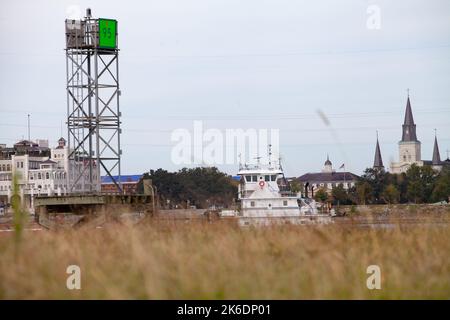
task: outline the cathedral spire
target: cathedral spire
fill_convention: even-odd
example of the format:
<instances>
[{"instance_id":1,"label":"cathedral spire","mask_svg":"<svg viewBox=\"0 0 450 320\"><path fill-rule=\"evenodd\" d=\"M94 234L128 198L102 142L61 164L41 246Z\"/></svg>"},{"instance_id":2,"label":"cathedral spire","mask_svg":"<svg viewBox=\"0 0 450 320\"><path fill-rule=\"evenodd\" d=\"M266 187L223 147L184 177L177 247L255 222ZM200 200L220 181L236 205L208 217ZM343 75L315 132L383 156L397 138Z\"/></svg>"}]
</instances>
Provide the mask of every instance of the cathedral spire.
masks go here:
<instances>
[{"instance_id":1,"label":"cathedral spire","mask_svg":"<svg viewBox=\"0 0 450 320\"><path fill-rule=\"evenodd\" d=\"M373 168L376 169L384 169L384 167L381 154L378 137L378 130L377 133L377 139L375 152L374 163Z\"/></svg>"},{"instance_id":2,"label":"cathedral spire","mask_svg":"<svg viewBox=\"0 0 450 320\"><path fill-rule=\"evenodd\" d=\"M440 156L437 139L436 130L435 128L435 137L433 153L432 162L433 165L439 165L441 162Z\"/></svg>"},{"instance_id":3,"label":"cathedral spire","mask_svg":"<svg viewBox=\"0 0 450 320\"><path fill-rule=\"evenodd\" d=\"M402 140L403 142L412 141L417 141L416 130L416 126L414 122L411 106L410 102L409 91L407 101L405 113L404 123L402 127L403 129Z\"/></svg>"}]
</instances>

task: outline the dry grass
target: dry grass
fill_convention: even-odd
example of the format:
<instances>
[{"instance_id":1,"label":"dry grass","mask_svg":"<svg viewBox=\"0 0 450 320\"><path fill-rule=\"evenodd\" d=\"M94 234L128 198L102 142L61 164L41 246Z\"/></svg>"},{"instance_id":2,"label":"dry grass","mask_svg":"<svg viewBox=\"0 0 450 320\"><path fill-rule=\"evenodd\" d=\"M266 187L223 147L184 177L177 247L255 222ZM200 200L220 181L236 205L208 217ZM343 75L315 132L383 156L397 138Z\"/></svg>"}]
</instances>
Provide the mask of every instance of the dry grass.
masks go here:
<instances>
[{"instance_id":1,"label":"dry grass","mask_svg":"<svg viewBox=\"0 0 450 320\"><path fill-rule=\"evenodd\" d=\"M92 299L271 299L361 299L450 298L450 225L419 225L389 229L364 229L339 225L311 227L299 226L287 226L257 229L243 229L218 223L208 225L196 223L174 225L150 224L135 226L112 226L103 229L62 232L25 232L21 243L15 243L12 234L0 235L0 298L63 299L83 298ZM72 264L80 265L82 274L82 289L70 291L66 287L66 267ZM366 267L372 264L380 265L382 273L382 289L370 291L366 286Z\"/></svg>"}]
</instances>

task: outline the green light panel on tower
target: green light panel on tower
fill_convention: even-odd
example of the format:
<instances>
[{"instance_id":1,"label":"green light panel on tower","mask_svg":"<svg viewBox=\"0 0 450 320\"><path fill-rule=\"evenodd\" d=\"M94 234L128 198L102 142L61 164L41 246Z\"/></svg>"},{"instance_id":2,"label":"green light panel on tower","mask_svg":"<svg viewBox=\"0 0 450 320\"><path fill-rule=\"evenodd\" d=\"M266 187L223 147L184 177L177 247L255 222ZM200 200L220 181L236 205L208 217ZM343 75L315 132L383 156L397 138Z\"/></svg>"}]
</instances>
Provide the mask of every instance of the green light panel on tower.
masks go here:
<instances>
[{"instance_id":1,"label":"green light panel on tower","mask_svg":"<svg viewBox=\"0 0 450 320\"><path fill-rule=\"evenodd\" d=\"M117 22L116 20L108 19L99 19L99 45L97 45L101 48L106 48L115 49L117 46Z\"/></svg>"}]
</instances>

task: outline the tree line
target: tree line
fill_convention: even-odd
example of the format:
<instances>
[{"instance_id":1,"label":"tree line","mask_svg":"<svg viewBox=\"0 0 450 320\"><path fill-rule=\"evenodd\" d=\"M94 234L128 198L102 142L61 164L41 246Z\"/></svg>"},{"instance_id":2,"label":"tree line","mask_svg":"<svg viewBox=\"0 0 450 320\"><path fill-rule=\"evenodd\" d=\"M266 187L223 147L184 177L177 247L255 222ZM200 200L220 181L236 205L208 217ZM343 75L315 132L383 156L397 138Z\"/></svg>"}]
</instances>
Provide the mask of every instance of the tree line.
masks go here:
<instances>
[{"instance_id":1,"label":"tree line","mask_svg":"<svg viewBox=\"0 0 450 320\"><path fill-rule=\"evenodd\" d=\"M156 190L159 205L164 208L187 208L193 206L197 208L208 208L213 206L220 207L230 207L236 200L238 182L233 180L231 176L219 171L216 167L199 167L195 168L184 168L176 172L170 172L163 169L151 170L143 175L143 179L150 179ZM142 178L137 187L139 194L143 192Z\"/></svg>"},{"instance_id":2,"label":"tree line","mask_svg":"<svg viewBox=\"0 0 450 320\"><path fill-rule=\"evenodd\" d=\"M367 168L353 187L347 190L341 185L334 187L329 194L323 189L318 189L313 196L318 202L330 201L336 204L346 205L357 204L383 204L406 203L431 203L449 200L450 192L450 167L445 167L439 172L428 166L418 166L413 164L405 173L393 174L379 169ZM232 179L232 177L220 171L215 167L199 167L195 168L184 168L176 172L170 172L163 169L151 170L143 175L143 179L151 179L152 185L156 188L159 205L165 208L186 208L192 206L199 208L220 207L229 207L236 203L237 197L237 190L239 182ZM290 184L291 191L298 192L303 190L303 185L293 180ZM138 185L138 192L143 193L142 179Z\"/></svg>"},{"instance_id":3,"label":"tree line","mask_svg":"<svg viewBox=\"0 0 450 320\"><path fill-rule=\"evenodd\" d=\"M342 185L333 188L331 194L327 194L324 189L316 191L315 198L318 201L331 201L335 203L346 204L382 204L405 203L431 203L443 201L449 201L450 191L450 167L444 167L440 172L435 170L430 166L418 166L414 164L404 173L398 174L393 174L379 169L367 168L354 186L348 190L344 189Z\"/></svg>"}]
</instances>

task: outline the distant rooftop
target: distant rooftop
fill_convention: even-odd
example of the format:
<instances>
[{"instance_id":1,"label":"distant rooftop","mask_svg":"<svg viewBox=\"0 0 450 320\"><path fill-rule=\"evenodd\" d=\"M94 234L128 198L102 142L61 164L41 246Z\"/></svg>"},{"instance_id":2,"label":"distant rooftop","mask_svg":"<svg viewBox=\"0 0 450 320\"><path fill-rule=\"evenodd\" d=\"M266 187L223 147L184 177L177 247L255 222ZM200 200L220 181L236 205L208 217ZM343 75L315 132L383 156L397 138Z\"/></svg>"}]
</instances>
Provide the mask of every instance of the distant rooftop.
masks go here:
<instances>
[{"instance_id":1,"label":"distant rooftop","mask_svg":"<svg viewBox=\"0 0 450 320\"><path fill-rule=\"evenodd\" d=\"M356 180L360 177L350 172L336 172L328 173L322 172L320 173L308 173L301 176L298 179L303 182L314 182L319 181L323 182L340 181L347 181Z\"/></svg>"},{"instance_id":2,"label":"distant rooftop","mask_svg":"<svg viewBox=\"0 0 450 320\"><path fill-rule=\"evenodd\" d=\"M142 174L140 175L121 175L120 177L120 181L118 181L118 176L113 176L115 180L121 183L137 183L141 179L143 175ZM102 176L101 179L101 183L104 184L108 184L113 183L113 182L110 176Z\"/></svg>"}]
</instances>

